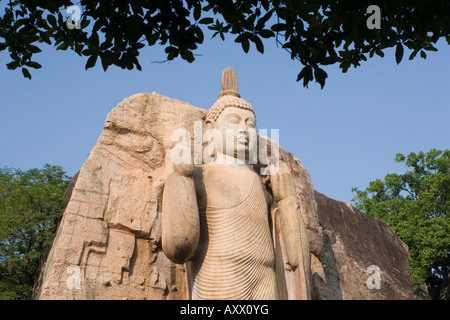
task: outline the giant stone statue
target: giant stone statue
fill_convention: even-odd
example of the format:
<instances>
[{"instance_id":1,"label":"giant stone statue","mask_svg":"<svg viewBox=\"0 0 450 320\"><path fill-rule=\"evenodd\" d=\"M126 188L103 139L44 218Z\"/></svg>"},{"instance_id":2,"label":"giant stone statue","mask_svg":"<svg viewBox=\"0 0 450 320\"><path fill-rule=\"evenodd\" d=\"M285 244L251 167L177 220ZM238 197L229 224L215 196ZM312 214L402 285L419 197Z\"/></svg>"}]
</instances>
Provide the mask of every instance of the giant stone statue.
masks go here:
<instances>
[{"instance_id":1,"label":"giant stone statue","mask_svg":"<svg viewBox=\"0 0 450 320\"><path fill-rule=\"evenodd\" d=\"M205 122L207 129L216 131L212 145L213 162L194 166L193 161L174 162L174 172L167 177L164 189L162 209L162 247L165 254L173 263L182 264L188 262L188 276L191 299L310 299L310 249L305 227L301 218L293 177L286 163L269 164L264 172L256 170L251 160L255 158L252 141L256 135L256 124L255 111L248 102L240 98L235 70L227 67L222 74L222 91L214 105L208 111ZM234 133L233 138L229 140L230 132Z\"/></svg>"},{"instance_id":2,"label":"giant stone statue","mask_svg":"<svg viewBox=\"0 0 450 320\"><path fill-rule=\"evenodd\" d=\"M276 144L276 138L268 139L262 134L256 139L256 122L253 107L239 96L236 73L233 69L225 69L222 80L223 89L215 104L208 110L152 92L136 94L123 100L107 116L103 130L85 163L74 177L66 193L67 203L52 246L43 259L33 293L33 299L125 299L146 300L222 299L421 299L409 280L411 273L408 248L387 224L363 214L348 204L331 199L314 190L309 173L297 158ZM367 268L374 265L380 268L380 289L369 289Z\"/></svg>"},{"instance_id":3,"label":"giant stone statue","mask_svg":"<svg viewBox=\"0 0 450 320\"><path fill-rule=\"evenodd\" d=\"M256 134L255 112L249 103L240 98L235 70L230 68L223 71L222 90L216 102L208 111L157 93L139 93L123 100L107 116L103 130L89 157L73 180L67 194L67 202L53 245L42 263L34 292L34 299L146 299L157 300L190 299L320 299L325 276L321 261L322 251L322 228L319 224L313 186L308 172L296 157L280 148L271 134L271 139ZM182 143L173 137L177 131L187 135ZM176 161L177 150L183 150L181 161ZM204 140L196 142L197 132Z\"/></svg>"}]
</instances>

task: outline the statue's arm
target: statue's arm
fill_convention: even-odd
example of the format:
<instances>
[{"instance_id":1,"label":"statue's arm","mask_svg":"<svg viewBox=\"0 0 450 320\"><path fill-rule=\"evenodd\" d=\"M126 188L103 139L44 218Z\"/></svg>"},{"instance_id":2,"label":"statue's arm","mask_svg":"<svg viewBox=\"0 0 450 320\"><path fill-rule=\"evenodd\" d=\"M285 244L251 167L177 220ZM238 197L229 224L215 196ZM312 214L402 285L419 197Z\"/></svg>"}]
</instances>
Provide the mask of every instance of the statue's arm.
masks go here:
<instances>
[{"instance_id":1,"label":"statue's arm","mask_svg":"<svg viewBox=\"0 0 450 320\"><path fill-rule=\"evenodd\" d=\"M280 224L281 232L285 246L288 261L287 262L294 271L299 264L299 251L302 250L302 235L299 233L306 232L300 215L294 181L287 164L282 163L279 168L278 172L270 177L274 197L278 204L278 213Z\"/></svg>"},{"instance_id":2,"label":"statue's arm","mask_svg":"<svg viewBox=\"0 0 450 320\"><path fill-rule=\"evenodd\" d=\"M173 262L181 264L187 262L193 255L197 247L199 241L200 225L199 213L192 168L191 171L176 171L169 175L164 186L161 225L162 223L162 248L165 255Z\"/></svg>"},{"instance_id":3,"label":"statue's arm","mask_svg":"<svg viewBox=\"0 0 450 320\"><path fill-rule=\"evenodd\" d=\"M300 223L301 223L298 210L298 204L296 196L289 196L289 197L282 199L278 202L278 206L281 232L282 234L288 260L287 262L294 271L299 265L299 257L298 253L301 249L301 245L299 233L301 229Z\"/></svg>"}]
</instances>

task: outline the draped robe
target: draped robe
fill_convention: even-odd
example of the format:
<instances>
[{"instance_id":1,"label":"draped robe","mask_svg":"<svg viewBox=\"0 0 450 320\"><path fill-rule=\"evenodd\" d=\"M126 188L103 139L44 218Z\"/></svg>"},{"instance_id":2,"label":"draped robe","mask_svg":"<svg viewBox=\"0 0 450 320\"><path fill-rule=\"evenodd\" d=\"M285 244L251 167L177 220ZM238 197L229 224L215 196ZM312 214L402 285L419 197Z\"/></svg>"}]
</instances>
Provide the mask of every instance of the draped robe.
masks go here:
<instances>
[{"instance_id":1,"label":"draped robe","mask_svg":"<svg viewBox=\"0 0 450 320\"><path fill-rule=\"evenodd\" d=\"M200 239L196 252L187 265L187 279L191 299L231 299L235 300L294 299L309 299L309 252L309 248L298 248L301 264L294 272L285 266L286 256L280 227L278 222L276 206L262 181L261 177L252 170L244 167L240 168L227 165L209 164L196 168L194 178L200 214ZM299 225L299 236L306 237L304 227Z\"/></svg>"}]
</instances>

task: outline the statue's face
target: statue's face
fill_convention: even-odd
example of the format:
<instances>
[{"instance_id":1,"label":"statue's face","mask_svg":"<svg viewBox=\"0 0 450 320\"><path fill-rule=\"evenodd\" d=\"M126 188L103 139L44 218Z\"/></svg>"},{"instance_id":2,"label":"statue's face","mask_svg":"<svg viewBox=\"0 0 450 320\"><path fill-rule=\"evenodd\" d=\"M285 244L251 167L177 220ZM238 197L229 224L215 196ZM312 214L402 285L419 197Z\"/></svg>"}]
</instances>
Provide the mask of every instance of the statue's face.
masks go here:
<instances>
[{"instance_id":1,"label":"statue's face","mask_svg":"<svg viewBox=\"0 0 450 320\"><path fill-rule=\"evenodd\" d=\"M220 131L222 134L223 139L222 150L217 150L227 155L236 158L240 155L245 155L245 158L248 159L250 138L251 134L256 134L256 120L254 114L249 110L233 107L226 107L214 124L214 128ZM227 140L229 143L234 140L233 146L227 145ZM234 139L230 140L229 135L233 135Z\"/></svg>"}]
</instances>

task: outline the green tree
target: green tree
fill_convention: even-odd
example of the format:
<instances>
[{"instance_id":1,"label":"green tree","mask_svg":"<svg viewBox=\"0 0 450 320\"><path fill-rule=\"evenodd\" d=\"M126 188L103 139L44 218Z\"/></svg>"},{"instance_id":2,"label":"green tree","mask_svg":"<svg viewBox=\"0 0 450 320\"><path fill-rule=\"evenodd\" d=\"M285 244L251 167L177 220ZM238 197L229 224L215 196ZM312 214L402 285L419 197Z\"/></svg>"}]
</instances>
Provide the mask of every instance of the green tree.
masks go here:
<instances>
[{"instance_id":1,"label":"green tree","mask_svg":"<svg viewBox=\"0 0 450 320\"><path fill-rule=\"evenodd\" d=\"M64 201L64 194L70 179L61 167L46 164L42 169L33 169L26 171L8 168L0 169L0 300L11 299L30 299L41 256L43 250L51 245L54 237L57 221L62 216Z\"/></svg>"},{"instance_id":2,"label":"green tree","mask_svg":"<svg viewBox=\"0 0 450 320\"><path fill-rule=\"evenodd\" d=\"M224 40L227 34L248 53L252 43L259 52L264 53L263 39L272 38L274 44L288 51L291 59L298 60L302 66L296 81L303 80L304 87L314 79L323 87L328 74L321 67L338 63L343 72L376 55L383 56L386 48L395 48L395 57L398 64L402 60L405 48L410 51L409 59L413 59L420 51L421 58L426 58L426 51L437 51L434 45L440 38L445 38L450 45L450 0L423 1L419 0L386 1L322 0L169 0L99 1L88 0L74 1L80 10L80 29L75 23L76 11L65 11L73 2L65 0L9 0L0 21L0 51L8 50L12 61L7 64L8 69L21 68L25 77L32 78L28 68L41 68L40 64L32 59L33 55L41 51L37 44L44 43L55 46L58 50L73 50L78 54L87 58L86 69L92 68L99 59L105 71L111 64L126 69L141 68L138 60L139 52L143 47L158 44L164 47L168 61L178 57L190 62L195 61L194 52L204 40L206 28ZM372 19L372 12L367 8L371 5L377 5L381 10L381 29L367 28L367 21Z\"/></svg>"},{"instance_id":3,"label":"green tree","mask_svg":"<svg viewBox=\"0 0 450 320\"><path fill-rule=\"evenodd\" d=\"M402 174L386 174L384 181L378 179L370 183L368 188L364 191L353 188L356 195L353 200L358 209L375 218L385 221L408 246L410 251L412 271L411 282L415 284L426 283L430 286L438 286L450 273L450 150L439 150L433 149L428 152L411 153L407 156L397 154L395 160L398 164L403 162L411 169Z\"/></svg>"}]
</instances>

